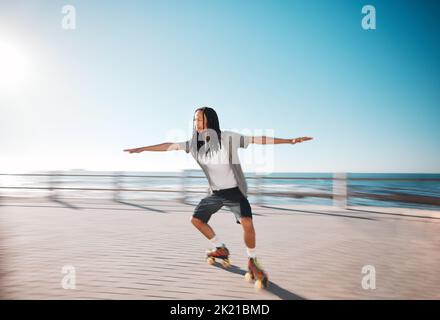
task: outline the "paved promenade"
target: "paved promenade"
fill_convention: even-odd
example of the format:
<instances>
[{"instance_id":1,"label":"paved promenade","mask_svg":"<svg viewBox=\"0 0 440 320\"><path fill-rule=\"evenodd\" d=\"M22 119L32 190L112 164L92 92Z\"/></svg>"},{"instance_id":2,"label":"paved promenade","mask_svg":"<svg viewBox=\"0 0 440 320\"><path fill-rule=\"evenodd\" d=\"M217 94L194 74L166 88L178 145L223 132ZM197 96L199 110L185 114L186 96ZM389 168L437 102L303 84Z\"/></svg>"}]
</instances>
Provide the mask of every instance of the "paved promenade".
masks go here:
<instances>
[{"instance_id":1,"label":"paved promenade","mask_svg":"<svg viewBox=\"0 0 440 320\"><path fill-rule=\"evenodd\" d=\"M0 296L5 299L253 299L440 299L440 211L364 207L347 210L316 206L253 206L257 238L258 256L270 276L270 287L260 293L242 279L246 270L246 253L240 225L236 224L232 213L223 209L213 216L211 223L218 235L229 246L233 266L228 270L205 263L204 252L210 245L190 223L193 206L174 202L116 202L101 200L65 200L61 201L0 199ZM365 290L362 286L362 268L367 265L374 266L376 290ZM63 266L74 266L77 289L62 289Z\"/></svg>"}]
</instances>

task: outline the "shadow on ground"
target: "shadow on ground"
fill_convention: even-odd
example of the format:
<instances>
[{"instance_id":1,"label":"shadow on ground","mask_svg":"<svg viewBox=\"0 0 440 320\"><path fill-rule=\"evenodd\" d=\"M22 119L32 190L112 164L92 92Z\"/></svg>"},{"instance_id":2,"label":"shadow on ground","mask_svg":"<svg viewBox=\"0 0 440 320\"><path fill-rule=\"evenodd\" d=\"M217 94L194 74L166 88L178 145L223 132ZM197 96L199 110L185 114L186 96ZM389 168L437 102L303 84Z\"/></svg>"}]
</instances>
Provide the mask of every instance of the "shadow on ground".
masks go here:
<instances>
[{"instance_id":1,"label":"shadow on ground","mask_svg":"<svg viewBox=\"0 0 440 320\"><path fill-rule=\"evenodd\" d=\"M281 287L269 279L269 284L267 288L265 290L270 293L279 297L280 299L285 300L305 300L305 298L291 292ZM247 271L240 268L240 267L233 265L226 269L218 262L214 262L213 266L238 275L242 276L243 277L239 280L245 281L244 277ZM253 286L253 283L249 283L250 286Z\"/></svg>"},{"instance_id":2,"label":"shadow on ground","mask_svg":"<svg viewBox=\"0 0 440 320\"><path fill-rule=\"evenodd\" d=\"M324 212L310 211L306 210L302 210L283 208L275 207L264 205L260 206L262 207L272 209L280 210L283 211L287 211L303 213L307 213L320 215L335 216L333 217L348 218L357 219L370 220L374 221L378 219L365 217L353 216L349 215L339 214Z\"/></svg>"},{"instance_id":3,"label":"shadow on ground","mask_svg":"<svg viewBox=\"0 0 440 320\"><path fill-rule=\"evenodd\" d=\"M396 213L382 212L364 209L360 210L362 209L347 208L347 210L357 212L362 212L378 214L382 215L386 215L404 217L419 218L436 220L440 220L440 218L428 216L418 215L402 214Z\"/></svg>"}]
</instances>

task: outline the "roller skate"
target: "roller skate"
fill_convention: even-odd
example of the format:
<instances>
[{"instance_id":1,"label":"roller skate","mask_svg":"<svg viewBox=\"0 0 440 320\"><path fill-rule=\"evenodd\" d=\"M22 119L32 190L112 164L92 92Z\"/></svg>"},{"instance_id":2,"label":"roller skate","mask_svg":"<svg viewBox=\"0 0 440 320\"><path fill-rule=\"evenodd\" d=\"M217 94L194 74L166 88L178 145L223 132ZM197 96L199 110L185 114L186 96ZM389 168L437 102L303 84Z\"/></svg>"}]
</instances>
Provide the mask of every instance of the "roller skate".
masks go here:
<instances>
[{"instance_id":1,"label":"roller skate","mask_svg":"<svg viewBox=\"0 0 440 320\"><path fill-rule=\"evenodd\" d=\"M208 263L208 264L212 265L215 263L215 259L221 259L223 263L221 263L224 268L228 268L231 264L231 262L229 258L229 251L224 245L222 246L217 248L209 251L207 251L207 255L206 259Z\"/></svg>"},{"instance_id":2,"label":"roller skate","mask_svg":"<svg viewBox=\"0 0 440 320\"><path fill-rule=\"evenodd\" d=\"M259 263L258 263L256 258L249 258L248 263L248 271L245 275L245 280L249 282L255 281L254 288L258 289L268 288L267 287L269 283L268 278L268 276L264 271Z\"/></svg>"}]
</instances>

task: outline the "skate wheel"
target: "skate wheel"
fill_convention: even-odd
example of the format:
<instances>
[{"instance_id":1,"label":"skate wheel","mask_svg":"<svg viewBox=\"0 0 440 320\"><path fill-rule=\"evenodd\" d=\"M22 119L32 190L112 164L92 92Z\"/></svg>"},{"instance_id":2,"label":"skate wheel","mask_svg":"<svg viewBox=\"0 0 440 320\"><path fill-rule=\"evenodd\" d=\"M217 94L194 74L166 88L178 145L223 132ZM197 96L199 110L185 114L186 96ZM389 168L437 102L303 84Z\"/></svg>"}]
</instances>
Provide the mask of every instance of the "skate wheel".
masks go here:
<instances>
[{"instance_id":1,"label":"skate wheel","mask_svg":"<svg viewBox=\"0 0 440 320\"><path fill-rule=\"evenodd\" d=\"M249 283L253 281L254 278L250 272L247 272L245 275L244 280L245 278L245 281L249 282Z\"/></svg>"},{"instance_id":2,"label":"skate wheel","mask_svg":"<svg viewBox=\"0 0 440 320\"><path fill-rule=\"evenodd\" d=\"M255 289L259 290L267 288L269 284L268 278L266 277L262 278L264 279L258 279L255 283L254 285Z\"/></svg>"},{"instance_id":3,"label":"skate wheel","mask_svg":"<svg viewBox=\"0 0 440 320\"><path fill-rule=\"evenodd\" d=\"M264 288L264 285L262 280L258 279L255 283L254 285L255 289L260 290Z\"/></svg>"},{"instance_id":4,"label":"skate wheel","mask_svg":"<svg viewBox=\"0 0 440 320\"><path fill-rule=\"evenodd\" d=\"M211 265L213 265L215 262L215 258L211 257L208 257L207 259L207 263Z\"/></svg>"},{"instance_id":5,"label":"skate wheel","mask_svg":"<svg viewBox=\"0 0 440 320\"><path fill-rule=\"evenodd\" d=\"M225 268L229 268L231 265L231 261L228 259L224 260L223 259L222 266Z\"/></svg>"}]
</instances>

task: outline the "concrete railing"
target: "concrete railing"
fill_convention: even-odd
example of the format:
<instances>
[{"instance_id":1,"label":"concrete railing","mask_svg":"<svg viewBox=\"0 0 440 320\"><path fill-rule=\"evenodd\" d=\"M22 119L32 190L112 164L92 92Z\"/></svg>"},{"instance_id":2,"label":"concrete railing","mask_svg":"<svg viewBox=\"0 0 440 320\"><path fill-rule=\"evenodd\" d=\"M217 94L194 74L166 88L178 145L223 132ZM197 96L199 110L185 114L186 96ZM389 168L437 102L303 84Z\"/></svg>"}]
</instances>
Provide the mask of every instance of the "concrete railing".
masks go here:
<instances>
[{"instance_id":1,"label":"concrete railing","mask_svg":"<svg viewBox=\"0 0 440 320\"><path fill-rule=\"evenodd\" d=\"M440 206L440 197L393 192L392 194L383 194L360 192L349 188L349 182L356 181L431 182L440 182L440 179L432 178L348 178L347 173L336 173L331 177L304 177L286 176L270 177L261 175L247 176L248 182L252 182L252 186L247 194L255 196L256 204L264 204L264 196L283 197L298 199L314 197L332 200L334 205L340 207L346 207L349 198L353 197L384 201L394 201L417 204L423 204ZM53 199L57 199L59 191L100 191L111 192L113 199L118 200L123 192L132 192L177 193L180 201L185 202L190 194L206 194L208 190L190 190L187 183L192 179L207 179L203 176L191 174L194 172L185 170L177 175L138 175L116 172L109 174L77 174L61 172L10 174L0 174L0 178L5 177L48 177L47 185L26 186L0 185L0 198L2 195L1 190L41 190L49 192L48 196ZM265 180L314 181L331 181L332 187L330 192L302 192L291 190L269 192L264 190ZM147 185L149 179L176 179L180 181L180 188L174 189L152 188L126 188L122 187L125 178L137 178L144 179ZM93 187L72 187L67 185L63 178L82 178L85 182L95 177L104 178L110 178L111 182L107 183L110 187L103 188Z\"/></svg>"}]
</instances>

